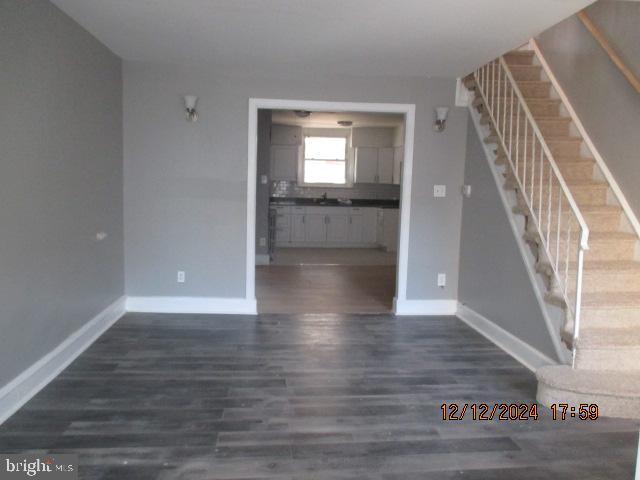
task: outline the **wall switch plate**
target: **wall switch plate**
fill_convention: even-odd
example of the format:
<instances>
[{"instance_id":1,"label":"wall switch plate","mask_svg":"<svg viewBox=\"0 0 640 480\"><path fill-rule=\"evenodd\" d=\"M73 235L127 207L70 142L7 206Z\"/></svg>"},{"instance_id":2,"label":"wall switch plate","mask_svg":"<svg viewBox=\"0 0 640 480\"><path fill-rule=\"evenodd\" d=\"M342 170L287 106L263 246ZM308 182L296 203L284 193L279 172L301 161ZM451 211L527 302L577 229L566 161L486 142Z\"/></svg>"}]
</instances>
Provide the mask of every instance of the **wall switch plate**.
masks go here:
<instances>
[{"instance_id":1,"label":"wall switch plate","mask_svg":"<svg viewBox=\"0 0 640 480\"><path fill-rule=\"evenodd\" d=\"M472 189L471 185L463 185L462 188L462 195L468 198L472 195L471 194Z\"/></svg>"},{"instance_id":2,"label":"wall switch plate","mask_svg":"<svg viewBox=\"0 0 640 480\"><path fill-rule=\"evenodd\" d=\"M438 198L439 197L445 197L446 195L446 185L434 185L434 187L433 196Z\"/></svg>"},{"instance_id":3,"label":"wall switch plate","mask_svg":"<svg viewBox=\"0 0 640 480\"><path fill-rule=\"evenodd\" d=\"M268 182L268 176L265 174L264 174L260 176L261 184L267 184Z\"/></svg>"},{"instance_id":4,"label":"wall switch plate","mask_svg":"<svg viewBox=\"0 0 640 480\"><path fill-rule=\"evenodd\" d=\"M105 240L107 237L108 236L106 232L101 231L96 233L96 240L100 242L101 241Z\"/></svg>"},{"instance_id":5,"label":"wall switch plate","mask_svg":"<svg viewBox=\"0 0 640 480\"><path fill-rule=\"evenodd\" d=\"M266 238L264 237L260 237L259 240L259 244L261 247L265 247L266 245Z\"/></svg>"},{"instance_id":6,"label":"wall switch plate","mask_svg":"<svg viewBox=\"0 0 640 480\"><path fill-rule=\"evenodd\" d=\"M446 285L446 274L444 273L439 273L437 276L437 286L441 288L444 288Z\"/></svg>"},{"instance_id":7,"label":"wall switch plate","mask_svg":"<svg viewBox=\"0 0 640 480\"><path fill-rule=\"evenodd\" d=\"M183 271L178 271L177 274L177 282L180 283L185 283L186 279L185 272Z\"/></svg>"}]
</instances>

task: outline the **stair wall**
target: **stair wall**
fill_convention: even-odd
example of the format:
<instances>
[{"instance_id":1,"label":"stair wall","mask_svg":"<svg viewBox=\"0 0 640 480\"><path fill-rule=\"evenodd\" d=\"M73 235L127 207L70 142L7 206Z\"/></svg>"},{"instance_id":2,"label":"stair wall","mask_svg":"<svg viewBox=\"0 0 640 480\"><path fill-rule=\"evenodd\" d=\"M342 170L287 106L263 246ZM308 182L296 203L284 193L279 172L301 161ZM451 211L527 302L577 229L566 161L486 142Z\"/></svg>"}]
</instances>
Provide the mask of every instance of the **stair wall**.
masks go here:
<instances>
[{"instance_id":1,"label":"stair wall","mask_svg":"<svg viewBox=\"0 0 640 480\"><path fill-rule=\"evenodd\" d=\"M549 29L535 39L551 70L561 86L597 150L606 161L606 165L636 216L640 216L640 191L637 187L640 183L640 134L640 98L577 17L573 16ZM607 36L632 68L640 64L640 49L636 48L640 41L640 2L597 2L586 10L588 14Z\"/></svg>"},{"instance_id":2,"label":"stair wall","mask_svg":"<svg viewBox=\"0 0 640 480\"><path fill-rule=\"evenodd\" d=\"M518 243L523 241L521 233L516 238L499 192L490 167L494 159L488 159L471 117L467 137L465 168L465 184L471 185L471 196L463 200L461 236L459 284L459 303L485 317L500 327L553 360L563 362L563 348L558 341L558 333L561 321L561 311L545 311L538 300L525 261L533 262L534 258L524 258ZM519 227L524 232L524 223ZM523 242L524 249L529 247Z\"/></svg>"}]
</instances>

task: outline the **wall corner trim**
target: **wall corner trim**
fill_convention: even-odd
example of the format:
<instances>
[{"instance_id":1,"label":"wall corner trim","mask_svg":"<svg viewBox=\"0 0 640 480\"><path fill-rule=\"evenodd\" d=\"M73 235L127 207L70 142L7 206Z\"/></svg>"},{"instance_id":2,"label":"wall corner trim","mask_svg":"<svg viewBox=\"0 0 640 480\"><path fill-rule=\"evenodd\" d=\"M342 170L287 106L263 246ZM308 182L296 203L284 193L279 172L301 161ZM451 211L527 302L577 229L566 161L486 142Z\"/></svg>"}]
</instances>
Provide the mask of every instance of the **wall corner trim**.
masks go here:
<instances>
[{"instance_id":1,"label":"wall corner trim","mask_svg":"<svg viewBox=\"0 0 640 480\"><path fill-rule=\"evenodd\" d=\"M140 297L131 296L127 298L126 305L127 312L152 313L171 313L194 314L238 314L257 315L257 304L256 299L229 297L168 297L162 296Z\"/></svg>"},{"instance_id":2,"label":"wall corner trim","mask_svg":"<svg viewBox=\"0 0 640 480\"><path fill-rule=\"evenodd\" d=\"M88 322L70 335L54 349L48 353L11 381L0 389L0 425L4 422L57 376L74 360L94 342L109 328L125 314L126 297L122 296L94 317Z\"/></svg>"},{"instance_id":3,"label":"wall corner trim","mask_svg":"<svg viewBox=\"0 0 640 480\"><path fill-rule=\"evenodd\" d=\"M457 314L458 318L503 350L528 369L535 372L539 368L546 365L553 365L558 363L530 345L482 315L459 302L457 309Z\"/></svg>"},{"instance_id":4,"label":"wall corner trim","mask_svg":"<svg viewBox=\"0 0 640 480\"><path fill-rule=\"evenodd\" d=\"M395 298L394 301L394 311L397 316L452 316L456 314L457 308L457 302L455 299L437 300L421 300L399 299Z\"/></svg>"}]
</instances>

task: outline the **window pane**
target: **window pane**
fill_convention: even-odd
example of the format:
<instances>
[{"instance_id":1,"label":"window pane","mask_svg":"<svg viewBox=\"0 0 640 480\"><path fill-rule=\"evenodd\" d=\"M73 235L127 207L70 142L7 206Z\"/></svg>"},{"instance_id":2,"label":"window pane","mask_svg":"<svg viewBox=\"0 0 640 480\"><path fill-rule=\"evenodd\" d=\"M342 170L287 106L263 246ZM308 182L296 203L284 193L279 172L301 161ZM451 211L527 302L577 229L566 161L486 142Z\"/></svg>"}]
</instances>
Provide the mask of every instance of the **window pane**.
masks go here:
<instances>
[{"instance_id":1,"label":"window pane","mask_svg":"<svg viewBox=\"0 0 640 480\"><path fill-rule=\"evenodd\" d=\"M346 138L342 137L338 138L334 137L305 137L305 159L326 160L345 160Z\"/></svg>"},{"instance_id":2,"label":"window pane","mask_svg":"<svg viewBox=\"0 0 640 480\"><path fill-rule=\"evenodd\" d=\"M304 171L304 183L321 183L342 184L346 183L346 161L326 160L305 160Z\"/></svg>"}]
</instances>

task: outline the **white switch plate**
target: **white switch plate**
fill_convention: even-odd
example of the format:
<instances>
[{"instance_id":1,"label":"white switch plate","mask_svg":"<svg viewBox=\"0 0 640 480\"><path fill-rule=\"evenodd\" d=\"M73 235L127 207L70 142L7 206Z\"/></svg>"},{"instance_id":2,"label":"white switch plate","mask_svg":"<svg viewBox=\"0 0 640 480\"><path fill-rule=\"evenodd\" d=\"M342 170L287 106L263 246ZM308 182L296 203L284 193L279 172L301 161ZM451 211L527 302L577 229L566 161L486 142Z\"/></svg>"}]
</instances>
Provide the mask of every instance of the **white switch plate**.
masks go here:
<instances>
[{"instance_id":1,"label":"white switch plate","mask_svg":"<svg viewBox=\"0 0 640 480\"><path fill-rule=\"evenodd\" d=\"M444 273L439 273L437 277L437 283L438 287L443 288L446 286L446 274Z\"/></svg>"},{"instance_id":2,"label":"white switch plate","mask_svg":"<svg viewBox=\"0 0 640 480\"><path fill-rule=\"evenodd\" d=\"M266 238L264 237L260 237L259 240L259 245L263 247L266 246Z\"/></svg>"},{"instance_id":3,"label":"white switch plate","mask_svg":"<svg viewBox=\"0 0 640 480\"><path fill-rule=\"evenodd\" d=\"M186 279L185 272L183 271L178 271L177 274L177 282L180 283L185 283Z\"/></svg>"},{"instance_id":4,"label":"white switch plate","mask_svg":"<svg viewBox=\"0 0 640 480\"><path fill-rule=\"evenodd\" d=\"M471 195L472 188L471 185L463 185L462 189L462 193L465 197L469 198Z\"/></svg>"},{"instance_id":5,"label":"white switch plate","mask_svg":"<svg viewBox=\"0 0 640 480\"><path fill-rule=\"evenodd\" d=\"M434 189L433 193L434 197L445 197L446 195L446 185L434 185Z\"/></svg>"}]
</instances>

